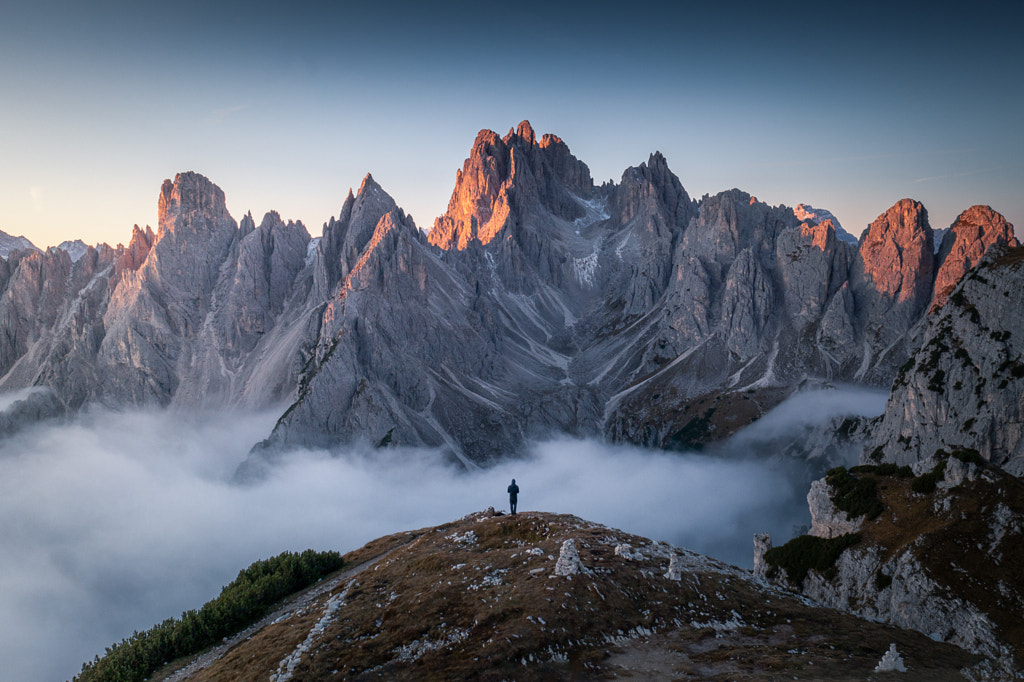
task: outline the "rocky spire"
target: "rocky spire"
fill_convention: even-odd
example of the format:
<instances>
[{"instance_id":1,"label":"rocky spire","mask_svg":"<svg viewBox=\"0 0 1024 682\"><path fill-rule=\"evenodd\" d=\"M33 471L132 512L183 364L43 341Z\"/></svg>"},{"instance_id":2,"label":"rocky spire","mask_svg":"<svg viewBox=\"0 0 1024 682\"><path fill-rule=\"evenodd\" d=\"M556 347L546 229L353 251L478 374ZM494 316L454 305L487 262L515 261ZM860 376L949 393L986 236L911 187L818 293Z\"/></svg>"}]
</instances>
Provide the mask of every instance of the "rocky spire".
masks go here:
<instances>
[{"instance_id":1,"label":"rocky spire","mask_svg":"<svg viewBox=\"0 0 1024 682\"><path fill-rule=\"evenodd\" d=\"M444 249L464 249L473 239L488 244L510 221L511 215L540 209L565 220L572 220L582 215L582 210L573 195L584 198L591 194L593 186L588 167L572 155L562 140L552 135L545 135L538 145L534 130L527 120L502 138L490 130L480 130L469 156L456 176L456 184L446 213L437 219L429 236L429 242Z\"/></svg>"},{"instance_id":2,"label":"rocky spire","mask_svg":"<svg viewBox=\"0 0 1024 682\"><path fill-rule=\"evenodd\" d=\"M881 215L870 225L860 245L860 251L865 275L871 280L875 288L882 296L910 309L911 315L916 314L927 302L930 296L935 263L933 241L933 232L928 222L927 211L921 203L910 199L902 199Z\"/></svg>"},{"instance_id":3,"label":"rocky spire","mask_svg":"<svg viewBox=\"0 0 1024 682\"><path fill-rule=\"evenodd\" d=\"M1013 225L1007 222L1003 216L988 206L974 205L960 214L945 234L937 256L938 268L934 286L934 293L931 304L932 310L941 307L956 284L967 271L979 262L989 247L995 244L1018 246L1018 242L1014 235Z\"/></svg>"}]
</instances>

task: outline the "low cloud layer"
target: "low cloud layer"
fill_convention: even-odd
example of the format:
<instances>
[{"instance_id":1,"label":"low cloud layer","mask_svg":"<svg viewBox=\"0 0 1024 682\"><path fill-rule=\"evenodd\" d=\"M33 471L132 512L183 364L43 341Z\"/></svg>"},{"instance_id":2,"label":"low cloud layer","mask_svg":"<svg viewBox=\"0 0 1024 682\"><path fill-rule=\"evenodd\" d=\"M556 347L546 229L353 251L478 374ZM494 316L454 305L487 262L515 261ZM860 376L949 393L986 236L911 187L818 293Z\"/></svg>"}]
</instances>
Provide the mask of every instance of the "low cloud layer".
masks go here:
<instances>
[{"instance_id":1,"label":"low cloud layer","mask_svg":"<svg viewBox=\"0 0 1024 682\"><path fill-rule=\"evenodd\" d=\"M519 509L567 513L705 553L742 566L751 564L751 534L766 530L782 540L806 520L806 467L746 459L738 451L716 456L680 455L571 439L536 443L527 456L483 471L467 472L457 469L436 452L404 449L347 453L295 452L260 483L242 486L231 482L232 474L251 446L271 429L275 415L226 414L196 418L170 413L102 413L92 414L71 425L36 429L0 443L0 668L9 680L66 679L109 644L210 599L248 563L288 550L314 549L348 551L384 534L442 523L489 506L507 508L506 487L513 476L521 487Z\"/></svg>"}]
</instances>

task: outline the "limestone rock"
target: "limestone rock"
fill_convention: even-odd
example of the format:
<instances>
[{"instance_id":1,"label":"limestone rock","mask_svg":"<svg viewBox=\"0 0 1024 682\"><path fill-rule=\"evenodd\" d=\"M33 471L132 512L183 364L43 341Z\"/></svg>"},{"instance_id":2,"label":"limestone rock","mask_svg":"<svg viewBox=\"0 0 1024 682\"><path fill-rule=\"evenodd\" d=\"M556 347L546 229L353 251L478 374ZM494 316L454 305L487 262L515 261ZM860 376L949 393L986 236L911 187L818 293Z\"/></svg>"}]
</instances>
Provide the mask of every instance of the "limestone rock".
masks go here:
<instances>
[{"instance_id":1,"label":"limestone rock","mask_svg":"<svg viewBox=\"0 0 1024 682\"><path fill-rule=\"evenodd\" d=\"M852 381L888 386L910 352L931 291L930 229L923 206L905 199L874 222L859 249L842 240L834 219L821 209L770 206L737 189L692 200L659 152L624 172L619 183L595 187L588 169L554 134L539 136L526 121L504 136L482 130L459 174L447 210L426 237L370 174L313 241L304 227L271 212L258 224L249 214L236 226L219 187L196 173L182 173L160 189L158 230L135 228L128 246L87 248L76 261L64 251L14 252L0 263L0 389L46 385L72 411L86 404L203 406L288 404L265 446L336 445L357 441L443 448L469 466L514 453L526 439L566 433L675 449L702 446L752 421L807 381ZM961 223L979 222L998 222L971 209ZM963 251L950 247L943 266Z\"/></svg>"},{"instance_id":2,"label":"limestone rock","mask_svg":"<svg viewBox=\"0 0 1024 682\"><path fill-rule=\"evenodd\" d=\"M669 558L669 564L664 576L666 578L677 582L681 580L684 564L682 560L678 555L673 553Z\"/></svg>"},{"instance_id":3,"label":"limestone rock","mask_svg":"<svg viewBox=\"0 0 1024 682\"><path fill-rule=\"evenodd\" d=\"M756 533L753 537L754 550L753 571L755 576L762 579L766 578L769 567L765 559L765 555L772 547L772 540L770 534L766 533Z\"/></svg>"},{"instance_id":4,"label":"limestone rock","mask_svg":"<svg viewBox=\"0 0 1024 682\"><path fill-rule=\"evenodd\" d=\"M892 643L888 649L874 669L875 673L884 672L906 672L906 668L902 658L899 654L896 648L896 644Z\"/></svg>"},{"instance_id":5,"label":"limestone rock","mask_svg":"<svg viewBox=\"0 0 1024 682\"><path fill-rule=\"evenodd\" d=\"M849 518L847 512L837 509L831 498L832 490L825 478L813 481L807 496L812 522L809 534L813 536L828 539L855 532L859 529L865 517Z\"/></svg>"},{"instance_id":6,"label":"limestone rock","mask_svg":"<svg viewBox=\"0 0 1024 682\"><path fill-rule=\"evenodd\" d=\"M589 573L588 569L583 565L577 551L574 538L566 539L562 544L553 574L557 576L570 577L583 573Z\"/></svg>"},{"instance_id":7,"label":"limestone rock","mask_svg":"<svg viewBox=\"0 0 1024 682\"><path fill-rule=\"evenodd\" d=\"M938 268L935 281L931 309L937 309L942 306L958 281L973 267L979 262L989 248L994 245L1020 246L1014 235L1013 226L1006 221L1004 217L988 206L975 205L961 213L945 233L937 254Z\"/></svg>"},{"instance_id":8,"label":"limestone rock","mask_svg":"<svg viewBox=\"0 0 1024 682\"><path fill-rule=\"evenodd\" d=\"M1024 248L995 247L960 281L943 307L928 319L919 348L899 372L884 413L862 455L863 461L879 460L908 465L931 459L940 449L948 453L962 448L977 451L982 458L1017 475L1024 474L1024 358Z\"/></svg>"},{"instance_id":9,"label":"limestone rock","mask_svg":"<svg viewBox=\"0 0 1024 682\"><path fill-rule=\"evenodd\" d=\"M8 259L12 251L39 251L40 249L33 244L30 240L23 236L14 236L0 230L0 256Z\"/></svg>"}]
</instances>

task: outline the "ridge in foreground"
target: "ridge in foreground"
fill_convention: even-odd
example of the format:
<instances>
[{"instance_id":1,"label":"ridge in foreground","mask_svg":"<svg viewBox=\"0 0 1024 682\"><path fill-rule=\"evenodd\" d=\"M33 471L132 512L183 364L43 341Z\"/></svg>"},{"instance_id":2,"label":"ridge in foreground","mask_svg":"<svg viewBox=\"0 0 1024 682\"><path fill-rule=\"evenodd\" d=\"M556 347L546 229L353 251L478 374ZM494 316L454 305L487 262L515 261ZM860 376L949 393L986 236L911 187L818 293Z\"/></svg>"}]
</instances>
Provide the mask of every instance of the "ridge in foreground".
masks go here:
<instances>
[{"instance_id":1,"label":"ridge in foreground","mask_svg":"<svg viewBox=\"0 0 1024 682\"><path fill-rule=\"evenodd\" d=\"M173 680L472 679L488 680L588 679L631 676L646 679L776 679L798 677L864 680L894 642L910 672L902 679L962 679L958 671L981 658L913 631L900 630L819 607L757 579L750 573L694 553L569 516L535 512L506 516L490 512L475 513L449 524L383 537L346 556L350 569L319 588L316 596L286 610L261 628L207 656L207 664L158 675L153 679Z\"/></svg>"}]
</instances>

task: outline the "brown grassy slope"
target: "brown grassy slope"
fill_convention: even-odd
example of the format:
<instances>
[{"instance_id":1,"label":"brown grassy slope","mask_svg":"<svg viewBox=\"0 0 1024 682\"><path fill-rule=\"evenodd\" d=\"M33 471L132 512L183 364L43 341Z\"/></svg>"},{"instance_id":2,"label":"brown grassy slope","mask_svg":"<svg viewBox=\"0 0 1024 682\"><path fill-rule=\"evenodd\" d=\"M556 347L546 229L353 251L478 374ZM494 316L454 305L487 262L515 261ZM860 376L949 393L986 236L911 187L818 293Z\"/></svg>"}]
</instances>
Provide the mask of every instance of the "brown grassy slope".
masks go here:
<instances>
[{"instance_id":1,"label":"brown grassy slope","mask_svg":"<svg viewBox=\"0 0 1024 682\"><path fill-rule=\"evenodd\" d=\"M335 618L318 634L294 671L293 679L526 680L634 676L640 679L789 679L793 677L864 680L892 641L896 643L912 672L900 679L961 679L956 670L978 659L954 647L935 643L919 634L870 623L835 611L806 606L793 596L751 581L747 573L697 555L568 516L525 512L515 517L478 515L428 530L334 591L348 590ZM328 594L310 608L261 630L191 680L268 679L322 617ZM570 577L552 576L563 540L574 539L587 572ZM685 563L680 582L664 577L673 552ZM631 560L615 554L616 545L630 543L644 558Z\"/></svg>"},{"instance_id":2,"label":"brown grassy slope","mask_svg":"<svg viewBox=\"0 0 1024 682\"><path fill-rule=\"evenodd\" d=\"M913 493L910 479L864 474L878 479L879 496L887 509L876 520L865 522L860 531L864 544L882 547L883 561L910 548L931 579L945 587L949 594L973 603L997 625L1002 640L1013 646L1019 659L1024 659L1024 604L1019 595L1024 594L1024 526L1010 522L996 543L997 512L1024 519L1024 482L995 468L987 468L978 479L953 488L942 486L930 494Z\"/></svg>"}]
</instances>

